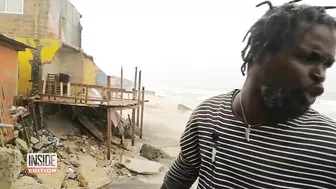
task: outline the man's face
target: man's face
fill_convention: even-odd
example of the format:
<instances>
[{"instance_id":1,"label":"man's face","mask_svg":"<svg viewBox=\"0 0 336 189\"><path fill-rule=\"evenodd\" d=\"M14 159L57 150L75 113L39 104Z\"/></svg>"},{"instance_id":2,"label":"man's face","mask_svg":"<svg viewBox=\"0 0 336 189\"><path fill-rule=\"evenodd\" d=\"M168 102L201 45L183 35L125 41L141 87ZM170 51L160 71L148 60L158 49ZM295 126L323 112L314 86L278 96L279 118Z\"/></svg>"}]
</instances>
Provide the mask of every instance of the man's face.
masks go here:
<instances>
[{"instance_id":1,"label":"man's face","mask_svg":"<svg viewBox=\"0 0 336 189\"><path fill-rule=\"evenodd\" d=\"M326 70L332 66L336 50L336 36L335 30L329 28L323 25L315 25L301 35L302 40L296 45L292 47L285 48L280 52L275 55L268 58L261 66L262 71L261 84L262 82L261 91L267 111L272 114L283 114L283 116L296 116L305 112L315 101L317 96L320 96L324 90L323 86L326 76Z\"/></svg>"}]
</instances>

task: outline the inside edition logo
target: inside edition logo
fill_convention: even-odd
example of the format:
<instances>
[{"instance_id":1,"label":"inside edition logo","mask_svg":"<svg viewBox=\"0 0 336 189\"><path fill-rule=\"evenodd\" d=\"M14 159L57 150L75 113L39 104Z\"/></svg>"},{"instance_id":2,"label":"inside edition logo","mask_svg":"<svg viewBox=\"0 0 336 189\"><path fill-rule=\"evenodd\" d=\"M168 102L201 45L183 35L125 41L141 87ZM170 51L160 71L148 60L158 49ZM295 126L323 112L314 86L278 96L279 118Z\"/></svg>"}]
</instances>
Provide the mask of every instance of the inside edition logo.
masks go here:
<instances>
[{"instance_id":1,"label":"inside edition logo","mask_svg":"<svg viewBox=\"0 0 336 189\"><path fill-rule=\"evenodd\" d=\"M40 174L56 174L57 172L57 154L55 153L28 153L27 156L27 173Z\"/></svg>"}]
</instances>

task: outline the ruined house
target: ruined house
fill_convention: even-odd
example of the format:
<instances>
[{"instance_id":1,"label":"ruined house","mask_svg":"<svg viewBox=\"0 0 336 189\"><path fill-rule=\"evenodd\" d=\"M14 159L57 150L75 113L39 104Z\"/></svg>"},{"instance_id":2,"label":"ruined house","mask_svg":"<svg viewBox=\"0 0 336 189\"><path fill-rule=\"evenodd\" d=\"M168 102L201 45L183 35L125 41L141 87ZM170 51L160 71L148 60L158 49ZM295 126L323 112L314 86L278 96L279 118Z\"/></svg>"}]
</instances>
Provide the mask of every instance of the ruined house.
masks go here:
<instances>
[{"instance_id":1,"label":"ruined house","mask_svg":"<svg viewBox=\"0 0 336 189\"><path fill-rule=\"evenodd\" d=\"M92 84L96 84L96 67L91 56L84 53L81 48L81 39L82 27L80 21L82 16L74 6L67 0L2 0L5 2L2 6L0 3L0 24L1 22L0 32L21 42L37 49L36 51L30 49L19 53L19 66L18 95L24 95L31 90L35 83L41 83L31 75L39 75L41 80L46 80L49 74L58 74L62 73L70 75L70 82ZM39 59L38 62L42 64L41 69L32 69L32 64L35 52ZM40 73L33 73L32 70L38 71Z\"/></svg>"}]
</instances>

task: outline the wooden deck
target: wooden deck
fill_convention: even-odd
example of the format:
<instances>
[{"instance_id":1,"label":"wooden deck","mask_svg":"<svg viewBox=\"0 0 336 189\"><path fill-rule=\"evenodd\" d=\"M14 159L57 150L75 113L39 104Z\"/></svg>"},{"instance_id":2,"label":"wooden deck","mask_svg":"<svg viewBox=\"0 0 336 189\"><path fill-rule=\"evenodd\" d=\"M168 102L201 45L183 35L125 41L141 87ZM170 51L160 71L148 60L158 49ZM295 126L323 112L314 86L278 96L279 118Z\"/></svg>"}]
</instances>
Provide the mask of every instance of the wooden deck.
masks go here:
<instances>
[{"instance_id":1,"label":"wooden deck","mask_svg":"<svg viewBox=\"0 0 336 189\"><path fill-rule=\"evenodd\" d=\"M122 110L128 109L132 109L132 120L128 114L132 128L132 146L135 146L135 131L136 127L140 128L140 138L142 138L144 109L144 103L149 101L144 99L145 93L145 87L141 85L141 70L139 73L138 91L137 88L137 66L135 69L135 74L134 87L132 91L123 90L123 69L121 69L121 79L120 88L111 88L111 77L107 75L107 81L106 86L92 85L77 83L64 83L59 81L57 74L48 74L46 81L42 81L42 86L39 87L39 94L33 97L33 101L43 103L68 105L75 106L97 107L102 106L106 107L107 141L107 159L110 160L111 156L112 128L111 110L120 110L120 115L122 115ZM40 109L40 114L43 115L43 104ZM121 137L121 141L123 142L123 137Z\"/></svg>"},{"instance_id":2,"label":"wooden deck","mask_svg":"<svg viewBox=\"0 0 336 189\"><path fill-rule=\"evenodd\" d=\"M138 95L142 91L128 91L124 89L112 88L96 85L91 85L75 83L67 83L65 84L61 82L43 82L43 86L42 93L38 95L35 99L36 102L48 103L53 104L58 104L78 106L82 106L95 107L104 106L118 110L133 109L148 101L137 99Z\"/></svg>"}]
</instances>

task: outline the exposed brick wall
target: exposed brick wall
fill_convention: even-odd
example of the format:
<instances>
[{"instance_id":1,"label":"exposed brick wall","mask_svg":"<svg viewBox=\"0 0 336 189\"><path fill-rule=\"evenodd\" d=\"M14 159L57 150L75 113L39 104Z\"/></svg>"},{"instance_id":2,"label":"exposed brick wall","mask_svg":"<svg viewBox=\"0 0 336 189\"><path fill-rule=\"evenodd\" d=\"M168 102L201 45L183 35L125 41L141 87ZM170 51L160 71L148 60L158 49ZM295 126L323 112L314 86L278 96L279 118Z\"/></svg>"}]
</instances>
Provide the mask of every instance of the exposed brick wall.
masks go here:
<instances>
[{"instance_id":1,"label":"exposed brick wall","mask_svg":"<svg viewBox=\"0 0 336 189\"><path fill-rule=\"evenodd\" d=\"M38 24L39 24L38 29L38 38L48 37L48 16L49 12L50 0L24 0L24 15L16 14L0 13L0 33L7 35L11 37L34 37L34 14L36 6L33 5L39 4L39 16L38 14L39 19Z\"/></svg>"}]
</instances>

